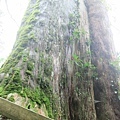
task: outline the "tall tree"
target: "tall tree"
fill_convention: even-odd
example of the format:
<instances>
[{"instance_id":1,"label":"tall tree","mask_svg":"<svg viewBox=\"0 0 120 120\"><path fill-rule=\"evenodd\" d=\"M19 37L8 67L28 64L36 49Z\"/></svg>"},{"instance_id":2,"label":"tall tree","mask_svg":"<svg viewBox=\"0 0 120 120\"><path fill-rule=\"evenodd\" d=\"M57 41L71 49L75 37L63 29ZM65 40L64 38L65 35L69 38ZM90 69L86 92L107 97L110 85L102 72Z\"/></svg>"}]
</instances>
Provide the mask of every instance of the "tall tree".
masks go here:
<instances>
[{"instance_id":1,"label":"tall tree","mask_svg":"<svg viewBox=\"0 0 120 120\"><path fill-rule=\"evenodd\" d=\"M33 107L37 104L44 112L46 112L42 109L43 105L47 112L45 115L60 120L105 120L116 120L120 118L118 111L119 107L116 110L116 106L119 102L116 94L115 93L117 83L116 80L116 72L110 64L110 61L112 61L115 55L114 50L112 44L112 40L110 36L108 20L104 5L102 4L100 0L85 0L87 1L79 0L31 0L29 4L28 8L26 12L17 35L17 38L12 51L6 62L5 62L0 71L1 73L0 95L7 98L11 94L17 93L18 95L30 100L26 105L29 109L31 105ZM99 104L95 102L94 98L100 101ZM115 88L110 89L113 82ZM16 102L14 95L12 101Z\"/></svg>"},{"instance_id":2,"label":"tall tree","mask_svg":"<svg viewBox=\"0 0 120 120\"><path fill-rule=\"evenodd\" d=\"M92 63L96 66L97 76L94 80L94 87L95 99L102 101L98 104L96 104L96 110L97 116L99 120L109 120L107 119L114 120L119 120L120 118L120 107L118 107L120 104L120 102L118 98L118 83L119 74L117 70L110 64L114 61L115 62L116 57L113 43L112 38L112 34L110 29L110 25L107 14L106 8L102 2L100 1L102 0L86 0L86 3L88 11L89 21L92 44L91 43L92 59Z\"/></svg>"}]
</instances>

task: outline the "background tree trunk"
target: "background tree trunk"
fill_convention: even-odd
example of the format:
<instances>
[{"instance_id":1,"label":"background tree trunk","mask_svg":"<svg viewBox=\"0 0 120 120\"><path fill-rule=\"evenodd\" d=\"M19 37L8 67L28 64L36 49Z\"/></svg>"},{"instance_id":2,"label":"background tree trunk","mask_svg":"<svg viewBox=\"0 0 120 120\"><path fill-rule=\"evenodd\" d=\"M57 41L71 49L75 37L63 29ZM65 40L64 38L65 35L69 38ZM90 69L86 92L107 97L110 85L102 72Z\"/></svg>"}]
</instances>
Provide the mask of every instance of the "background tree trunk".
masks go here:
<instances>
[{"instance_id":1,"label":"background tree trunk","mask_svg":"<svg viewBox=\"0 0 120 120\"><path fill-rule=\"evenodd\" d=\"M120 104L118 97L118 71L117 73L115 69L113 69L110 63L115 60L116 56L114 47L112 39L112 34L110 29L110 25L107 13L105 6L101 1L102 0L86 0L86 4L88 12L89 20L90 32L92 44L91 45L92 59L92 63L96 66L97 70L96 69L97 75L94 79L94 87L95 99L101 101L100 103L96 104L96 108L97 118L99 120L108 120L108 119L112 120L116 120L120 119L120 107L118 107Z\"/></svg>"}]
</instances>

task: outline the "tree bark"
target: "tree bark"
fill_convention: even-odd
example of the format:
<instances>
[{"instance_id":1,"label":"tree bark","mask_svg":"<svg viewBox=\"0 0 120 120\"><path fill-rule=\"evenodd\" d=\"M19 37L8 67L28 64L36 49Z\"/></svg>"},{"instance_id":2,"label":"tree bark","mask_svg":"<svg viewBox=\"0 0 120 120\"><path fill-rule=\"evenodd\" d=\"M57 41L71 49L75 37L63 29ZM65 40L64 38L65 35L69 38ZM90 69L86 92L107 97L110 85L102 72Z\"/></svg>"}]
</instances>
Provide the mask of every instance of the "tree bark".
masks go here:
<instances>
[{"instance_id":1,"label":"tree bark","mask_svg":"<svg viewBox=\"0 0 120 120\"><path fill-rule=\"evenodd\" d=\"M96 108L97 118L99 120L116 120L120 119L120 107L118 107L120 104L120 102L118 98L118 74L115 69L113 69L110 63L115 60L116 56L114 47L112 39L112 34L110 29L110 25L107 13L107 11L104 4L99 0L86 0L86 4L88 12L89 20L90 32L92 44L91 43L92 58L92 62L96 67L97 68L96 71L98 75L94 78L94 87L95 99L101 101L100 103L96 104ZM117 93L114 92L116 91Z\"/></svg>"},{"instance_id":2,"label":"tree bark","mask_svg":"<svg viewBox=\"0 0 120 120\"><path fill-rule=\"evenodd\" d=\"M97 114L97 120L106 120L108 119L113 120L117 119L116 114L114 109L116 105L116 103L112 101L116 100L118 101L117 97L114 93L110 88L111 81L116 77L112 68L110 68L109 61L113 60L114 54L114 50L112 46L110 34L108 27L106 13L104 13L104 8L102 4L97 0L96 1L88 0L84 2L83 0L51 0L31 0L25 15L22 22L21 26L18 32L17 39L13 48L12 52L7 60L2 67L1 70L2 79L0 84L2 91L0 94L3 97L7 97L10 93L14 93L16 92L22 96L30 99L34 103L38 104L40 106L45 104L49 117L54 118L57 120L96 120L96 112ZM95 105L94 102L94 98L101 101ZM95 69L94 65L95 65L98 76L96 76ZM92 61L93 64L91 64L91 57ZM91 78L94 77L94 80Z\"/></svg>"}]
</instances>

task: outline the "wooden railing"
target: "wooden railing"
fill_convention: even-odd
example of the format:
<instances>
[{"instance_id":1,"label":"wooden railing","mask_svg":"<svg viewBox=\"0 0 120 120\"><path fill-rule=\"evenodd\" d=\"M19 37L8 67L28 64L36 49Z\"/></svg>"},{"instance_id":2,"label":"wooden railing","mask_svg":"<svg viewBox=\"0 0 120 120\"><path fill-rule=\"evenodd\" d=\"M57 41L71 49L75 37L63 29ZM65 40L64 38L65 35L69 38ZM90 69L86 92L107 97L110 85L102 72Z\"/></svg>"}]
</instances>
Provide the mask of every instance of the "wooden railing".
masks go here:
<instances>
[{"instance_id":1,"label":"wooden railing","mask_svg":"<svg viewBox=\"0 0 120 120\"><path fill-rule=\"evenodd\" d=\"M13 120L53 120L51 119L36 113L32 111L22 107L11 102L5 99L0 97L0 114L9 118Z\"/></svg>"}]
</instances>

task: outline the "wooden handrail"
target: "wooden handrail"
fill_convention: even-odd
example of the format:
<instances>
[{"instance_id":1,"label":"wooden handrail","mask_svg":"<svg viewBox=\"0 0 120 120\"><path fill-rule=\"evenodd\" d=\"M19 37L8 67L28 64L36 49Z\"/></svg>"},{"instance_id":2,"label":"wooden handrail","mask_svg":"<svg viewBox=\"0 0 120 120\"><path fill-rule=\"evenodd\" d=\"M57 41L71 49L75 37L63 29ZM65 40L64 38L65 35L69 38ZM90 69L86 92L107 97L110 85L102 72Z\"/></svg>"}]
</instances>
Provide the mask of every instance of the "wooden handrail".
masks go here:
<instances>
[{"instance_id":1,"label":"wooden handrail","mask_svg":"<svg viewBox=\"0 0 120 120\"><path fill-rule=\"evenodd\" d=\"M7 117L12 119L13 120L53 120L51 119L36 113L32 111L22 107L11 102L5 99L0 97L0 114Z\"/></svg>"}]
</instances>

